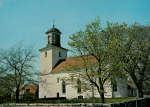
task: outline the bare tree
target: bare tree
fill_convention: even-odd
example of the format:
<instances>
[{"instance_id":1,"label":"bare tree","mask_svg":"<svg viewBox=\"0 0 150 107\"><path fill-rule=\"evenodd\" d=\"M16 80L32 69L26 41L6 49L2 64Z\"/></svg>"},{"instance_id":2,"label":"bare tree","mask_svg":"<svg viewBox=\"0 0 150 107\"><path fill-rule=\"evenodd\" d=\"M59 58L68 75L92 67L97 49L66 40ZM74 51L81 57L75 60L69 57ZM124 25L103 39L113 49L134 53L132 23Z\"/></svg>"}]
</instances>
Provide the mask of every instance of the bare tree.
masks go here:
<instances>
[{"instance_id":1,"label":"bare tree","mask_svg":"<svg viewBox=\"0 0 150 107\"><path fill-rule=\"evenodd\" d=\"M30 81L30 82L34 80L33 75L34 77L35 72L33 71L35 59L36 57L36 55L33 48L27 47L22 46L24 45L18 44L17 45L7 50L4 50L0 52L0 63L2 75L0 76L4 77L8 77L6 76L10 75L12 76L9 76L8 80L12 81L14 87L12 87L14 91L15 89L16 102L19 102L19 90L20 92L19 88L22 87L20 86L29 81Z\"/></svg>"}]
</instances>

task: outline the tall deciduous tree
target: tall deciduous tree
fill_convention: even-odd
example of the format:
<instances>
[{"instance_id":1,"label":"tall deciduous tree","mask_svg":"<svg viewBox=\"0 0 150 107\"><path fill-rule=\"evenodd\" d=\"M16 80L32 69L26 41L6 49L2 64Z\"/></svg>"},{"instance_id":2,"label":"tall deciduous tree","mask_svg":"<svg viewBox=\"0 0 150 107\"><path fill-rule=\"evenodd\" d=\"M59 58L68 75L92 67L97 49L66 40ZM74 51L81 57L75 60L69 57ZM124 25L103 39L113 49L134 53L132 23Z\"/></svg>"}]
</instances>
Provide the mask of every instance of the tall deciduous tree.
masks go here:
<instances>
[{"instance_id":1,"label":"tall deciduous tree","mask_svg":"<svg viewBox=\"0 0 150 107\"><path fill-rule=\"evenodd\" d=\"M119 47L117 48L123 50L121 54L120 52L120 58L118 58L123 65L123 68L130 76L137 89L137 96L139 97L143 97L144 84L148 81L150 80L150 70L149 72L150 66L150 27L138 25L139 24L133 24L133 25L128 27L127 31L128 31L127 35L128 35L125 43L124 45L122 40L122 47Z\"/></svg>"},{"instance_id":2,"label":"tall deciduous tree","mask_svg":"<svg viewBox=\"0 0 150 107\"><path fill-rule=\"evenodd\" d=\"M14 90L14 84L11 79L12 75L10 75L2 76L1 74L0 79L0 96L1 98L5 98L6 100L11 98L11 93L14 92L13 88Z\"/></svg>"},{"instance_id":3,"label":"tall deciduous tree","mask_svg":"<svg viewBox=\"0 0 150 107\"><path fill-rule=\"evenodd\" d=\"M114 26L114 24L110 24L109 28L108 26L107 29L107 34L109 34L108 31L109 31L111 35L115 33L116 33L117 37L116 39L115 37L115 41L112 41L113 45L112 46L112 56L113 56L115 61L113 61L114 65L114 69L115 68L119 71L120 71L121 75L128 76L130 76L126 78L131 78L131 79L135 86L137 90L137 96L139 97L143 97L143 94L144 86L150 79L150 74L149 70L150 66L150 27L146 26L142 26L137 24L133 24L129 26L130 25L125 24ZM119 27L124 26L125 30L121 33L117 33L118 31L113 28L117 28L115 27L121 28Z\"/></svg>"},{"instance_id":4,"label":"tall deciduous tree","mask_svg":"<svg viewBox=\"0 0 150 107\"><path fill-rule=\"evenodd\" d=\"M139 24L128 25L124 23L123 24L113 23L107 23L107 26L104 28L102 28L100 23L99 20L95 20L97 21L91 23L87 25L85 30L84 31L80 31L74 34L70 37L71 42L70 40L69 44L73 49L74 53L77 53L77 55L80 55L82 59L84 64L81 67L82 71L86 71L83 73L78 73L81 75L79 76L86 84L87 80L92 84L92 86L96 87L101 97L103 102L104 102L104 84L105 84L107 80L112 80L112 77L114 77L114 74L121 77L123 76L126 78L131 78L132 81L137 89L137 96L139 97L143 97L143 94L144 86L150 79L150 74L149 70L150 66L150 27L138 25ZM91 61L91 57L94 58L95 62Z\"/></svg>"},{"instance_id":5,"label":"tall deciduous tree","mask_svg":"<svg viewBox=\"0 0 150 107\"><path fill-rule=\"evenodd\" d=\"M114 26L112 31L108 28L112 26L110 26L110 23L108 23L106 28L102 28L102 27L99 20L95 20L97 21L91 23L87 25L85 30L84 31L80 31L74 34L70 37L71 42L70 40L69 44L72 48L74 52L81 56L83 65L82 65L80 69L81 69L82 73L77 74L81 79L81 83L88 84L89 82L92 86L96 87L97 91L98 91L103 103L104 103L104 86L107 81L108 83L106 84L108 84L114 75L114 63L116 63L112 61L115 61L112 56L114 50L113 49L113 45L117 44L116 43L116 38L118 38L124 30L126 26ZM87 86L89 85L84 85ZM84 79L84 83L83 81Z\"/></svg>"},{"instance_id":6,"label":"tall deciduous tree","mask_svg":"<svg viewBox=\"0 0 150 107\"><path fill-rule=\"evenodd\" d=\"M25 82L29 81L33 81L33 77L35 73L33 72L34 64L36 56L35 52L34 52L33 48L28 47L24 47L20 44L18 44L12 48L8 49L9 50L4 50L0 52L0 65L2 74L1 75L1 80L4 77L8 77L9 75L9 78L7 78L10 83L10 80L12 85L13 83L13 85L12 89L15 90L16 102L19 102L19 89ZM4 85L6 85L5 83Z\"/></svg>"}]
</instances>

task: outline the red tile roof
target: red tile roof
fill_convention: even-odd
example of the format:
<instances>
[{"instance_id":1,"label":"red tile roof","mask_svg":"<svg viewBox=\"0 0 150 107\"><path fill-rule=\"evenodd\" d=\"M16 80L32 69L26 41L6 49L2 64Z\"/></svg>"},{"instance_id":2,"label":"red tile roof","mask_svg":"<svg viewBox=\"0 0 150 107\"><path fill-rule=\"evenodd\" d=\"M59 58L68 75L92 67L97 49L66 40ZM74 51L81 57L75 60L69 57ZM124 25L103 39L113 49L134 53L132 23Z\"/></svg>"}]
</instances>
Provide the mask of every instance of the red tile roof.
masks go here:
<instances>
[{"instance_id":1,"label":"red tile roof","mask_svg":"<svg viewBox=\"0 0 150 107\"><path fill-rule=\"evenodd\" d=\"M67 71L71 71L83 68L85 67L85 64L89 63L87 64L91 64L96 63L96 59L92 56L78 56L74 57L68 58L60 62L57 66L53 68L52 72ZM87 62L84 62L85 61Z\"/></svg>"},{"instance_id":2,"label":"red tile roof","mask_svg":"<svg viewBox=\"0 0 150 107\"><path fill-rule=\"evenodd\" d=\"M25 90L29 89L29 92L33 94L35 94L37 91L37 87L38 89L37 85L26 85L24 86L23 86L19 89L21 90Z\"/></svg>"}]
</instances>

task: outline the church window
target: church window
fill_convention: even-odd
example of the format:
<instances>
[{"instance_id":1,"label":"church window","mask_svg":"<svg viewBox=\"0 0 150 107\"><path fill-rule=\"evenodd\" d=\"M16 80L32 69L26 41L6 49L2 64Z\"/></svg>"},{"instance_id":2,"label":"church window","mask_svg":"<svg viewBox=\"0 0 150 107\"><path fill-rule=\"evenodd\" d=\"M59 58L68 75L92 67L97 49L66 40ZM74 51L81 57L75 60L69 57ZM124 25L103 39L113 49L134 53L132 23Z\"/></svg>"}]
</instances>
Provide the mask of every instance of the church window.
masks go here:
<instances>
[{"instance_id":1,"label":"church window","mask_svg":"<svg viewBox=\"0 0 150 107\"><path fill-rule=\"evenodd\" d=\"M59 91L57 94L57 98L59 98Z\"/></svg>"},{"instance_id":2,"label":"church window","mask_svg":"<svg viewBox=\"0 0 150 107\"><path fill-rule=\"evenodd\" d=\"M57 78L57 83L59 83L59 78Z\"/></svg>"},{"instance_id":3,"label":"church window","mask_svg":"<svg viewBox=\"0 0 150 107\"><path fill-rule=\"evenodd\" d=\"M47 50L45 53L45 57L47 57Z\"/></svg>"},{"instance_id":4,"label":"church window","mask_svg":"<svg viewBox=\"0 0 150 107\"><path fill-rule=\"evenodd\" d=\"M52 38L52 45L55 45L55 35L53 35Z\"/></svg>"},{"instance_id":5,"label":"church window","mask_svg":"<svg viewBox=\"0 0 150 107\"><path fill-rule=\"evenodd\" d=\"M59 57L61 57L61 52L59 52Z\"/></svg>"},{"instance_id":6,"label":"church window","mask_svg":"<svg viewBox=\"0 0 150 107\"><path fill-rule=\"evenodd\" d=\"M50 42L50 36L48 36L48 45Z\"/></svg>"},{"instance_id":7,"label":"church window","mask_svg":"<svg viewBox=\"0 0 150 107\"><path fill-rule=\"evenodd\" d=\"M66 93L66 84L64 80L62 82L62 93Z\"/></svg>"},{"instance_id":8,"label":"church window","mask_svg":"<svg viewBox=\"0 0 150 107\"><path fill-rule=\"evenodd\" d=\"M81 82L78 78L77 83L77 92L80 93L81 93Z\"/></svg>"},{"instance_id":9,"label":"church window","mask_svg":"<svg viewBox=\"0 0 150 107\"><path fill-rule=\"evenodd\" d=\"M49 38L49 43L52 44L52 37Z\"/></svg>"},{"instance_id":10,"label":"church window","mask_svg":"<svg viewBox=\"0 0 150 107\"><path fill-rule=\"evenodd\" d=\"M53 36L53 41L55 45L56 42L56 38L57 37Z\"/></svg>"}]
</instances>

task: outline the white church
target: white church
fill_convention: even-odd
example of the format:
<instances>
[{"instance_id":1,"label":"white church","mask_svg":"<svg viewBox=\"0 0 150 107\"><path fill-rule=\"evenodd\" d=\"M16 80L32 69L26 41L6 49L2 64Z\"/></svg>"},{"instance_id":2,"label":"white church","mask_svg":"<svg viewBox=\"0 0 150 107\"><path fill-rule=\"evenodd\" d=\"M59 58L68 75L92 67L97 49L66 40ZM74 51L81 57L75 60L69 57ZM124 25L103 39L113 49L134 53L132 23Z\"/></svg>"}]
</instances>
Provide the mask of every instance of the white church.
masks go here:
<instances>
[{"instance_id":1,"label":"white church","mask_svg":"<svg viewBox=\"0 0 150 107\"><path fill-rule=\"evenodd\" d=\"M53 27L49 30L46 33L46 40L47 38L46 46L43 48L39 49L40 53L40 68L39 87L39 98L61 98L61 97L69 99L82 97L85 98L95 97L99 97L99 95L95 88L93 91L86 91L84 92L81 87L73 87L71 84L67 84L67 80L66 82L63 78L68 78L69 74L73 71L66 70L65 68L68 64L71 65L73 64L78 66L80 65L82 61L80 56L75 57L67 58L67 52L68 50L62 47L61 44L61 33L59 29L55 28L54 24ZM115 91L114 88L113 90L111 84L107 84L103 87L105 87L104 91L105 90L104 96L107 98L120 97L126 97L135 95L133 88L130 87L129 84L127 84L126 80L117 80ZM78 71L74 71L74 72L79 73ZM75 83L79 83L81 81L79 81Z\"/></svg>"}]
</instances>

